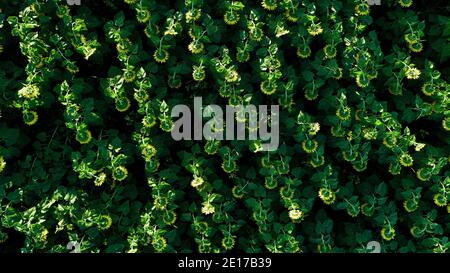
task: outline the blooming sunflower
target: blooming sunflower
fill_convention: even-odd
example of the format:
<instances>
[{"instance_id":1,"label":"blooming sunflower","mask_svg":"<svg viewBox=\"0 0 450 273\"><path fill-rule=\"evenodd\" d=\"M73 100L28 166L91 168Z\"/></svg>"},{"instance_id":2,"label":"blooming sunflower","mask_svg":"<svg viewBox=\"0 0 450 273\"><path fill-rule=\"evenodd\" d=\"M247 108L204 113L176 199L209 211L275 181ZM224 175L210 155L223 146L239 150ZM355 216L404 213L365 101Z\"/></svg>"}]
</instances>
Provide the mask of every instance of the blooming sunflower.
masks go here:
<instances>
[{"instance_id":1,"label":"blooming sunflower","mask_svg":"<svg viewBox=\"0 0 450 273\"><path fill-rule=\"evenodd\" d=\"M423 181L427 181L431 178L432 174L429 169L430 168L421 168L417 170L416 175L419 180Z\"/></svg>"},{"instance_id":2,"label":"blooming sunflower","mask_svg":"<svg viewBox=\"0 0 450 273\"><path fill-rule=\"evenodd\" d=\"M316 36L322 33L323 31L322 27L321 26L319 22L318 24L312 23L307 29L308 33L313 36Z\"/></svg>"},{"instance_id":3,"label":"blooming sunflower","mask_svg":"<svg viewBox=\"0 0 450 273\"><path fill-rule=\"evenodd\" d=\"M240 188L238 186L234 186L232 189L232 195L237 199L242 199L244 196L244 191Z\"/></svg>"},{"instance_id":4,"label":"blooming sunflower","mask_svg":"<svg viewBox=\"0 0 450 273\"><path fill-rule=\"evenodd\" d=\"M435 204L440 207L443 207L447 205L447 198L444 194L440 193L438 193L434 195L433 198Z\"/></svg>"},{"instance_id":5,"label":"blooming sunflower","mask_svg":"<svg viewBox=\"0 0 450 273\"><path fill-rule=\"evenodd\" d=\"M204 49L204 44L201 42L197 41L193 41L188 45L188 49L191 53L196 54L202 53Z\"/></svg>"},{"instance_id":6,"label":"blooming sunflower","mask_svg":"<svg viewBox=\"0 0 450 273\"><path fill-rule=\"evenodd\" d=\"M75 137L77 141L81 144L86 144L90 142L92 138L91 132L87 129L80 129L79 131L78 129Z\"/></svg>"},{"instance_id":7,"label":"blooming sunflower","mask_svg":"<svg viewBox=\"0 0 450 273\"><path fill-rule=\"evenodd\" d=\"M356 14L361 15L365 15L369 14L369 5L365 3L361 3L363 4L359 4L355 6L355 10Z\"/></svg>"},{"instance_id":8,"label":"blooming sunflower","mask_svg":"<svg viewBox=\"0 0 450 273\"><path fill-rule=\"evenodd\" d=\"M295 222L301 219L303 216L304 215L302 211L297 209L292 209L291 211L290 209L288 214L290 219L294 222Z\"/></svg>"},{"instance_id":9,"label":"blooming sunflower","mask_svg":"<svg viewBox=\"0 0 450 273\"><path fill-rule=\"evenodd\" d=\"M30 126L35 124L38 120L38 115L36 111L29 111L27 110L23 112L23 119L25 124Z\"/></svg>"},{"instance_id":10,"label":"blooming sunflower","mask_svg":"<svg viewBox=\"0 0 450 273\"><path fill-rule=\"evenodd\" d=\"M402 153L399 158L399 161L402 166L409 167L413 165L413 160L412 156L406 153Z\"/></svg>"},{"instance_id":11,"label":"blooming sunflower","mask_svg":"<svg viewBox=\"0 0 450 273\"><path fill-rule=\"evenodd\" d=\"M230 250L234 247L235 243L235 240L233 236L225 236L222 240L221 242L222 246L225 250Z\"/></svg>"},{"instance_id":12,"label":"blooming sunflower","mask_svg":"<svg viewBox=\"0 0 450 273\"><path fill-rule=\"evenodd\" d=\"M410 43L408 46L410 50L416 53L421 52L423 49L423 44L420 42L412 42L414 43Z\"/></svg>"},{"instance_id":13,"label":"blooming sunflower","mask_svg":"<svg viewBox=\"0 0 450 273\"><path fill-rule=\"evenodd\" d=\"M417 201L414 199L408 199L403 202L403 206L406 211L410 213L413 212L418 209L419 205Z\"/></svg>"},{"instance_id":14,"label":"blooming sunflower","mask_svg":"<svg viewBox=\"0 0 450 273\"><path fill-rule=\"evenodd\" d=\"M113 179L117 180L118 181L123 181L128 175L128 170L123 166L118 166L113 170L112 175Z\"/></svg>"},{"instance_id":15,"label":"blooming sunflower","mask_svg":"<svg viewBox=\"0 0 450 273\"><path fill-rule=\"evenodd\" d=\"M3 156L0 156L0 173L3 172L6 166L6 161L5 161Z\"/></svg>"},{"instance_id":16,"label":"blooming sunflower","mask_svg":"<svg viewBox=\"0 0 450 273\"><path fill-rule=\"evenodd\" d=\"M443 119L442 122L442 126L446 131L450 131L450 117L447 117Z\"/></svg>"},{"instance_id":17,"label":"blooming sunflower","mask_svg":"<svg viewBox=\"0 0 450 273\"><path fill-rule=\"evenodd\" d=\"M115 108L120 112L124 112L128 110L130 108L131 104L130 100L126 97L120 97L116 99Z\"/></svg>"},{"instance_id":18,"label":"blooming sunflower","mask_svg":"<svg viewBox=\"0 0 450 273\"><path fill-rule=\"evenodd\" d=\"M337 52L336 47L328 44L324 47L325 58L330 59L334 58L335 56L336 58Z\"/></svg>"},{"instance_id":19,"label":"blooming sunflower","mask_svg":"<svg viewBox=\"0 0 450 273\"><path fill-rule=\"evenodd\" d=\"M311 54L311 50L309 46L307 45L302 46L304 47L298 47L296 51L297 56L301 58L306 58L310 56Z\"/></svg>"},{"instance_id":20,"label":"blooming sunflower","mask_svg":"<svg viewBox=\"0 0 450 273\"><path fill-rule=\"evenodd\" d=\"M240 18L238 13L231 10L228 10L224 15L224 20L226 24L230 25L234 25L238 22Z\"/></svg>"},{"instance_id":21,"label":"blooming sunflower","mask_svg":"<svg viewBox=\"0 0 450 273\"><path fill-rule=\"evenodd\" d=\"M211 203L207 202L206 202L201 209L201 212L206 215L213 214L215 212L215 208L214 207Z\"/></svg>"},{"instance_id":22,"label":"blooming sunflower","mask_svg":"<svg viewBox=\"0 0 450 273\"><path fill-rule=\"evenodd\" d=\"M406 74L407 79L418 79L420 77L421 73L422 72L418 69L413 66L415 65L412 65L408 66L405 74Z\"/></svg>"},{"instance_id":23,"label":"blooming sunflower","mask_svg":"<svg viewBox=\"0 0 450 273\"><path fill-rule=\"evenodd\" d=\"M413 0L399 0L398 3L403 7L409 7L413 4Z\"/></svg>"},{"instance_id":24,"label":"blooming sunflower","mask_svg":"<svg viewBox=\"0 0 450 273\"><path fill-rule=\"evenodd\" d=\"M166 63L169 58L169 52L167 50L163 49L158 49L154 52L153 56L155 60L159 63Z\"/></svg>"},{"instance_id":25,"label":"blooming sunflower","mask_svg":"<svg viewBox=\"0 0 450 273\"><path fill-rule=\"evenodd\" d=\"M320 188L318 193L319 197L325 204L329 205L334 203L336 199L336 197L335 193L331 190L327 188Z\"/></svg>"},{"instance_id":26,"label":"blooming sunflower","mask_svg":"<svg viewBox=\"0 0 450 273\"><path fill-rule=\"evenodd\" d=\"M391 227L385 228L387 227L383 227L381 231L381 236L384 240L389 241L390 241L394 238L396 234L395 233L395 229L394 229Z\"/></svg>"},{"instance_id":27,"label":"blooming sunflower","mask_svg":"<svg viewBox=\"0 0 450 273\"><path fill-rule=\"evenodd\" d=\"M277 8L277 4L276 0L262 0L261 3L262 7L267 10L272 11L276 9Z\"/></svg>"},{"instance_id":28,"label":"blooming sunflower","mask_svg":"<svg viewBox=\"0 0 450 273\"><path fill-rule=\"evenodd\" d=\"M277 84L275 82L271 82L271 81L266 80L262 82L261 81L260 88L263 93L267 95L271 95L275 93L277 90Z\"/></svg>"},{"instance_id":29,"label":"blooming sunflower","mask_svg":"<svg viewBox=\"0 0 450 273\"><path fill-rule=\"evenodd\" d=\"M315 140L306 140L302 142L302 149L307 153L312 153L316 150L318 146L318 142Z\"/></svg>"},{"instance_id":30,"label":"blooming sunflower","mask_svg":"<svg viewBox=\"0 0 450 273\"><path fill-rule=\"evenodd\" d=\"M426 95L427 96L432 96L435 92L435 88L433 84L429 82L426 82L426 83L422 85L421 89L422 93Z\"/></svg>"}]
</instances>

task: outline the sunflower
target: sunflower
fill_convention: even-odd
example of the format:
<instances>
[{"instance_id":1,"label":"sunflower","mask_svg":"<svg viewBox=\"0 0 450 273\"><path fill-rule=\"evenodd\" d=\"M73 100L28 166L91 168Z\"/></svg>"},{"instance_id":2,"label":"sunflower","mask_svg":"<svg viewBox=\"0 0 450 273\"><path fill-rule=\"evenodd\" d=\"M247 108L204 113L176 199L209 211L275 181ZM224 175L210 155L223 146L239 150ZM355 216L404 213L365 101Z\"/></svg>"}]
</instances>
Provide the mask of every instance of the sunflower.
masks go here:
<instances>
[{"instance_id":1,"label":"sunflower","mask_svg":"<svg viewBox=\"0 0 450 273\"><path fill-rule=\"evenodd\" d=\"M237 61L243 63L243 62L247 62L248 61L250 57L250 53L249 52L239 48L237 48L236 57Z\"/></svg>"},{"instance_id":2,"label":"sunflower","mask_svg":"<svg viewBox=\"0 0 450 273\"><path fill-rule=\"evenodd\" d=\"M365 203L361 205L361 213L366 216L369 217L371 217L373 215L374 211L374 206L372 205L367 204L369 203Z\"/></svg>"},{"instance_id":3,"label":"sunflower","mask_svg":"<svg viewBox=\"0 0 450 273\"><path fill-rule=\"evenodd\" d=\"M422 230L417 226L413 226L410 230L410 232L413 237L418 238L422 236L423 234L423 230Z\"/></svg>"},{"instance_id":4,"label":"sunflower","mask_svg":"<svg viewBox=\"0 0 450 273\"><path fill-rule=\"evenodd\" d=\"M104 230L106 230L110 228L112 224L112 219L110 215L100 215L99 218L98 223L99 229Z\"/></svg>"},{"instance_id":5,"label":"sunflower","mask_svg":"<svg viewBox=\"0 0 450 273\"><path fill-rule=\"evenodd\" d=\"M156 155L157 151L155 147L152 145L147 143L141 146L141 152L144 157L144 158L149 159Z\"/></svg>"},{"instance_id":6,"label":"sunflower","mask_svg":"<svg viewBox=\"0 0 450 273\"><path fill-rule=\"evenodd\" d=\"M131 104L130 100L126 97L119 97L118 99L117 97L115 104L115 108L120 112L124 112L128 110L130 108Z\"/></svg>"},{"instance_id":7,"label":"sunflower","mask_svg":"<svg viewBox=\"0 0 450 273\"><path fill-rule=\"evenodd\" d=\"M383 138L383 144L388 148L392 149L397 143L397 138L393 137L395 136L389 135Z\"/></svg>"},{"instance_id":8,"label":"sunflower","mask_svg":"<svg viewBox=\"0 0 450 273\"><path fill-rule=\"evenodd\" d=\"M163 49L158 49L154 52L153 56L155 60L159 63L166 63L169 58L169 52L167 50Z\"/></svg>"},{"instance_id":9,"label":"sunflower","mask_svg":"<svg viewBox=\"0 0 450 273\"><path fill-rule=\"evenodd\" d=\"M423 49L423 44L420 42L412 42L414 43L410 43L408 46L410 50L417 53L422 51Z\"/></svg>"},{"instance_id":10,"label":"sunflower","mask_svg":"<svg viewBox=\"0 0 450 273\"><path fill-rule=\"evenodd\" d=\"M413 1L411 0L399 0L398 3L403 7L410 7L413 3Z\"/></svg>"},{"instance_id":11,"label":"sunflower","mask_svg":"<svg viewBox=\"0 0 450 273\"><path fill-rule=\"evenodd\" d=\"M145 23L149 21L151 17L151 14L149 10L145 9L139 9L138 11L137 9L137 14L136 19L137 17L138 22L143 23Z\"/></svg>"},{"instance_id":12,"label":"sunflower","mask_svg":"<svg viewBox=\"0 0 450 273\"><path fill-rule=\"evenodd\" d=\"M337 52L336 47L328 44L324 47L325 58L330 59L334 58L335 56L336 58Z\"/></svg>"},{"instance_id":13,"label":"sunflower","mask_svg":"<svg viewBox=\"0 0 450 273\"><path fill-rule=\"evenodd\" d=\"M31 111L25 110L23 113L23 119L25 124L30 126L35 124L38 120L38 115L36 111Z\"/></svg>"},{"instance_id":14,"label":"sunflower","mask_svg":"<svg viewBox=\"0 0 450 273\"><path fill-rule=\"evenodd\" d=\"M420 77L421 73L422 72L418 69L413 66L415 65L412 65L408 66L405 74L406 74L407 79L418 79Z\"/></svg>"},{"instance_id":15,"label":"sunflower","mask_svg":"<svg viewBox=\"0 0 450 273\"><path fill-rule=\"evenodd\" d=\"M302 142L302 149L307 153L312 153L316 150L318 146L318 142L315 140L306 140Z\"/></svg>"},{"instance_id":16,"label":"sunflower","mask_svg":"<svg viewBox=\"0 0 450 273\"><path fill-rule=\"evenodd\" d=\"M434 195L433 198L435 204L440 207L443 207L447 205L447 198L444 194L438 193Z\"/></svg>"},{"instance_id":17,"label":"sunflower","mask_svg":"<svg viewBox=\"0 0 450 273\"><path fill-rule=\"evenodd\" d=\"M271 81L266 80L262 82L261 81L260 88L263 93L267 95L271 95L275 93L277 90L277 84L275 82L271 82Z\"/></svg>"},{"instance_id":18,"label":"sunflower","mask_svg":"<svg viewBox=\"0 0 450 273\"><path fill-rule=\"evenodd\" d=\"M132 69L125 69L124 72L124 78L125 82L126 82L130 83L134 81L136 77L136 74L134 70Z\"/></svg>"},{"instance_id":19,"label":"sunflower","mask_svg":"<svg viewBox=\"0 0 450 273\"><path fill-rule=\"evenodd\" d=\"M192 41L188 46L188 49L191 53L196 54L202 53L204 49L204 44L201 42L196 41Z\"/></svg>"},{"instance_id":20,"label":"sunflower","mask_svg":"<svg viewBox=\"0 0 450 273\"><path fill-rule=\"evenodd\" d=\"M412 156L406 153L402 153L399 158L399 161L402 166L409 167L413 165L413 160Z\"/></svg>"},{"instance_id":21,"label":"sunflower","mask_svg":"<svg viewBox=\"0 0 450 273\"><path fill-rule=\"evenodd\" d=\"M201 10L199 9L191 9L185 13L185 18L187 22L194 22L198 20L201 16Z\"/></svg>"},{"instance_id":22,"label":"sunflower","mask_svg":"<svg viewBox=\"0 0 450 273\"><path fill-rule=\"evenodd\" d=\"M230 173L237 169L236 168L237 166L235 161L231 160L228 160L224 161L221 165L222 169L227 173Z\"/></svg>"},{"instance_id":23,"label":"sunflower","mask_svg":"<svg viewBox=\"0 0 450 273\"><path fill-rule=\"evenodd\" d=\"M162 219L165 224L168 225L172 225L176 222L177 216L175 212L173 211L168 211L166 210L163 215Z\"/></svg>"},{"instance_id":24,"label":"sunflower","mask_svg":"<svg viewBox=\"0 0 450 273\"><path fill-rule=\"evenodd\" d=\"M296 15L297 10L293 10L289 8L287 8L284 14L287 20L293 23L296 23L297 22L299 18L297 14Z\"/></svg>"},{"instance_id":25,"label":"sunflower","mask_svg":"<svg viewBox=\"0 0 450 273\"><path fill-rule=\"evenodd\" d=\"M231 10L228 10L224 15L224 20L226 24L230 25L234 25L238 22L240 18L238 13Z\"/></svg>"},{"instance_id":26,"label":"sunflower","mask_svg":"<svg viewBox=\"0 0 450 273\"><path fill-rule=\"evenodd\" d=\"M3 156L0 156L0 172L1 174L4 170L6 166L6 161L5 161Z\"/></svg>"},{"instance_id":27,"label":"sunflower","mask_svg":"<svg viewBox=\"0 0 450 273\"><path fill-rule=\"evenodd\" d=\"M128 170L123 166L119 166L113 170L112 175L113 179L119 181L123 181L128 175Z\"/></svg>"},{"instance_id":28,"label":"sunflower","mask_svg":"<svg viewBox=\"0 0 450 273\"><path fill-rule=\"evenodd\" d=\"M204 179L202 177L198 176L194 176L194 178L191 182L191 186L195 188L197 188L204 184Z\"/></svg>"},{"instance_id":29,"label":"sunflower","mask_svg":"<svg viewBox=\"0 0 450 273\"><path fill-rule=\"evenodd\" d=\"M316 36L322 33L323 31L323 30L320 25L320 23L317 24L313 23L307 28L308 33L313 36Z\"/></svg>"},{"instance_id":30,"label":"sunflower","mask_svg":"<svg viewBox=\"0 0 450 273\"><path fill-rule=\"evenodd\" d=\"M309 46L307 45L302 46L304 47L298 47L296 51L297 56L301 58L306 58L310 56L311 54L311 50Z\"/></svg>"},{"instance_id":31,"label":"sunflower","mask_svg":"<svg viewBox=\"0 0 450 273\"><path fill-rule=\"evenodd\" d=\"M355 10L356 14L361 15L365 15L369 14L369 5L365 3L361 3L363 4L359 4L355 6Z\"/></svg>"},{"instance_id":32,"label":"sunflower","mask_svg":"<svg viewBox=\"0 0 450 273\"><path fill-rule=\"evenodd\" d=\"M261 3L262 7L267 10L272 11L276 9L277 8L277 4L276 0L262 0Z\"/></svg>"},{"instance_id":33,"label":"sunflower","mask_svg":"<svg viewBox=\"0 0 450 273\"><path fill-rule=\"evenodd\" d=\"M356 160L359 153L357 152L359 151L345 150L341 152L343 153L342 154L344 159L345 160L349 162L355 161Z\"/></svg>"},{"instance_id":34,"label":"sunflower","mask_svg":"<svg viewBox=\"0 0 450 273\"><path fill-rule=\"evenodd\" d=\"M261 41L264 35L263 31L259 28L254 28L249 32L250 36L249 36L251 40L253 40L259 42Z\"/></svg>"},{"instance_id":35,"label":"sunflower","mask_svg":"<svg viewBox=\"0 0 450 273\"><path fill-rule=\"evenodd\" d=\"M230 83L231 83L235 82L239 80L239 76L238 72L237 72L234 70L227 70L225 77L225 80Z\"/></svg>"},{"instance_id":36,"label":"sunflower","mask_svg":"<svg viewBox=\"0 0 450 273\"><path fill-rule=\"evenodd\" d=\"M277 179L273 178L273 176L269 176L265 177L265 182L264 186L269 190L273 190L274 189L278 186L278 182Z\"/></svg>"},{"instance_id":37,"label":"sunflower","mask_svg":"<svg viewBox=\"0 0 450 273\"><path fill-rule=\"evenodd\" d=\"M335 70L334 73L333 78L337 80L341 79L343 75L343 68L339 68Z\"/></svg>"},{"instance_id":38,"label":"sunflower","mask_svg":"<svg viewBox=\"0 0 450 273\"><path fill-rule=\"evenodd\" d=\"M353 162L352 166L356 171L361 172L365 171L367 168L367 161L364 161L360 160L356 162Z\"/></svg>"},{"instance_id":39,"label":"sunflower","mask_svg":"<svg viewBox=\"0 0 450 273\"><path fill-rule=\"evenodd\" d=\"M335 137L343 137L345 133L342 127L341 126L337 127L336 126L332 126L330 130L331 134Z\"/></svg>"},{"instance_id":40,"label":"sunflower","mask_svg":"<svg viewBox=\"0 0 450 273\"><path fill-rule=\"evenodd\" d=\"M443 119L442 122L442 126L446 131L450 131L450 117L447 117Z\"/></svg>"},{"instance_id":41,"label":"sunflower","mask_svg":"<svg viewBox=\"0 0 450 273\"><path fill-rule=\"evenodd\" d=\"M388 228L384 227L383 227L381 231L381 236L384 240L388 241L392 240L395 236L395 229L394 229L391 227Z\"/></svg>"},{"instance_id":42,"label":"sunflower","mask_svg":"<svg viewBox=\"0 0 450 273\"><path fill-rule=\"evenodd\" d=\"M336 197L335 193L331 190L327 188L320 188L318 193L319 197L325 204L329 205L335 202L336 198Z\"/></svg>"},{"instance_id":43,"label":"sunflower","mask_svg":"<svg viewBox=\"0 0 450 273\"><path fill-rule=\"evenodd\" d=\"M215 208L214 207L211 203L207 202L206 202L201 209L201 212L206 215L213 214L215 212Z\"/></svg>"},{"instance_id":44,"label":"sunflower","mask_svg":"<svg viewBox=\"0 0 450 273\"><path fill-rule=\"evenodd\" d=\"M239 187L238 186L234 186L232 189L232 195L237 199L241 199L243 198L245 193L244 193L243 189L242 189Z\"/></svg>"},{"instance_id":45,"label":"sunflower","mask_svg":"<svg viewBox=\"0 0 450 273\"><path fill-rule=\"evenodd\" d=\"M403 206L406 211L410 213L413 212L418 209L419 205L417 201L414 199L408 199L403 202Z\"/></svg>"},{"instance_id":46,"label":"sunflower","mask_svg":"<svg viewBox=\"0 0 450 273\"><path fill-rule=\"evenodd\" d=\"M409 43L409 44L414 43L419 41L419 37L416 34L412 33L408 33L404 35L405 40Z\"/></svg>"},{"instance_id":47,"label":"sunflower","mask_svg":"<svg viewBox=\"0 0 450 273\"><path fill-rule=\"evenodd\" d=\"M288 187L284 186L280 188L279 192L280 196L284 199L289 199L293 197L294 195L294 191Z\"/></svg>"},{"instance_id":48,"label":"sunflower","mask_svg":"<svg viewBox=\"0 0 450 273\"><path fill-rule=\"evenodd\" d=\"M351 115L351 108L347 106L337 108L336 115L339 119L344 121L349 119Z\"/></svg>"},{"instance_id":49,"label":"sunflower","mask_svg":"<svg viewBox=\"0 0 450 273\"><path fill-rule=\"evenodd\" d=\"M359 73L356 77L356 83L359 87L364 88L368 86L370 82L370 81L369 77L364 73Z\"/></svg>"},{"instance_id":50,"label":"sunflower","mask_svg":"<svg viewBox=\"0 0 450 273\"><path fill-rule=\"evenodd\" d=\"M432 96L435 92L435 88L433 84L429 82L426 82L426 83L422 85L421 89L422 93L426 95L427 96Z\"/></svg>"},{"instance_id":51,"label":"sunflower","mask_svg":"<svg viewBox=\"0 0 450 273\"><path fill-rule=\"evenodd\" d=\"M360 206L358 205L348 205L346 210L347 210L348 215L349 215L353 218L357 217L359 215L360 211Z\"/></svg>"},{"instance_id":52,"label":"sunflower","mask_svg":"<svg viewBox=\"0 0 450 273\"><path fill-rule=\"evenodd\" d=\"M288 214L290 219L294 222L296 222L301 219L304 215L304 213L300 210L296 209L292 209L291 211L290 209Z\"/></svg>"},{"instance_id":53,"label":"sunflower","mask_svg":"<svg viewBox=\"0 0 450 273\"><path fill-rule=\"evenodd\" d=\"M23 87L18 91L19 98L20 97L27 99L33 99L37 98L40 94L40 91L38 86L34 85L27 85Z\"/></svg>"},{"instance_id":54,"label":"sunflower","mask_svg":"<svg viewBox=\"0 0 450 273\"><path fill-rule=\"evenodd\" d=\"M96 176L94 181L94 185L98 187L100 186L106 181L107 177L106 173L102 172L100 174Z\"/></svg>"},{"instance_id":55,"label":"sunflower","mask_svg":"<svg viewBox=\"0 0 450 273\"><path fill-rule=\"evenodd\" d=\"M390 163L388 169L391 174L396 175L400 174L401 172L401 165L397 163Z\"/></svg>"},{"instance_id":56,"label":"sunflower","mask_svg":"<svg viewBox=\"0 0 450 273\"><path fill-rule=\"evenodd\" d=\"M429 169L430 168L421 168L417 170L416 175L419 180L423 181L427 181L431 178L432 174Z\"/></svg>"},{"instance_id":57,"label":"sunflower","mask_svg":"<svg viewBox=\"0 0 450 273\"><path fill-rule=\"evenodd\" d=\"M153 115L149 114L147 115L143 118L142 123L145 128L149 128L153 127L156 123L156 119Z\"/></svg>"},{"instance_id":58,"label":"sunflower","mask_svg":"<svg viewBox=\"0 0 450 273\"><path fill-rule=\"evenodd\" d=\"M78 129L75 137L77 141L81 144L86 144L90 142L92 138L91 132L87 129Z\"/></svg>"},{"instance_id":59,"label":"sunflower","mask_svg":"<svg viewBox=\"0 0 450 273\"><path fill-rule=\"evenodd\" d=\"M167 246L167 242L165 238L161 236L156 236L152 241L152 245L156 252L161 252L165 250Z\"/></svg>"},{"instance_id":60,"label":"sunflower","mask_svg":"<svg viewBox=\"0 0 450 273\"><path fill-rule=\"evenodd\" d=\"M306 88L305 90L305 94L304 95L307 100L311 101L315 100L318 96L319 95L317 89Z\"/></svg>"},{"instance_id":61,"label":"sunflower","mask_svg":"<svg viewBox=\"0 0 450 273\"><path fill-rule=\"evenodd\" d=\"M206 76L206 75L205 71L204 66L195 66L194 64L192 75L194 80L199 82L204 80Z\"/></svg>"},{"instance_id":62,"label":"sunflower","mask_svg":"<svg viewBox=\"0 0 450 273\"><path fill-rule=\"evenodd\" d=\"M235 243L235 240L233 236L227 236L223 238L221 242L222 246L225 250L230 250L234 247Z\"/></svg>"}]
</instances>

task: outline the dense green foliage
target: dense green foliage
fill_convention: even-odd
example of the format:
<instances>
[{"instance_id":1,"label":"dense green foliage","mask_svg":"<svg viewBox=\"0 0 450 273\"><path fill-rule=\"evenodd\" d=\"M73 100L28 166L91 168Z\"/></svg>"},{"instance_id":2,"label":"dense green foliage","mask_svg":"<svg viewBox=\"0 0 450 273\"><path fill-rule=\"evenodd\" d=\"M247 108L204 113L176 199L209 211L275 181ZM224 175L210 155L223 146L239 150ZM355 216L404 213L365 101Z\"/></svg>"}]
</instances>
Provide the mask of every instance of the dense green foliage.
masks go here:
<instances>
[{"instance_id":1,"label":"dense green foliage","mask_svg":"<svg viewBox=\"0 0 450 273\"><path fill-rule=\"evenodd\" d=\"M0 10L0 252L67 252L68 241L80 241L82 252L365 252L368 241L380 241L383 252L448 252L450 224L449 132L450 128L449 92L450 22L448 1L381 0L381 6L369 6L365 0L292 0L232 1L81 0L81 6L68 6L64 0L1 0ZM261 152L261 141L174 141L170 134L174 121L169 114L175 104L191 104L194 96L202 96L205 105L280 104L280 147L274 152Z\"/></svg>"}]
</instances>

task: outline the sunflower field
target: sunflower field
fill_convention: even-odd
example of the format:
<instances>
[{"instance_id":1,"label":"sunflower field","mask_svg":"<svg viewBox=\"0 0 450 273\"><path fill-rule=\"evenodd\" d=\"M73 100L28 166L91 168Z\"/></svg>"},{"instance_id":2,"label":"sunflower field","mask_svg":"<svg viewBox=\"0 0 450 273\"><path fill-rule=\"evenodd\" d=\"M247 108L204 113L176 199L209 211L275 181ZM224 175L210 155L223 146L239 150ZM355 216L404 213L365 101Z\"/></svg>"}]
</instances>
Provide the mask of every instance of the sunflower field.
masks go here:
<instances>
[{"instance_id":1,"label":"sunflower field","mask_svg":"<svg viewBox=\"0 0 450 273\"><path fill-rule=\"evenodd\" d=\"M0 0L0 252L40 253L45 252L69 252L68 242L79 242L80 252L250 253L371 252L366 246L371 241L379 242L382 252L450 252L450 6L449 1L389 0L44 0ZM194 97L203 97L204 104L227 105L279 105L279 147L273 151L261 150L262 140L174 140L171 135L175 121L170 110L178 104L191 105ZM236 119L246 121L249 117L237 114Z\"/></svg>"}]
</instances>

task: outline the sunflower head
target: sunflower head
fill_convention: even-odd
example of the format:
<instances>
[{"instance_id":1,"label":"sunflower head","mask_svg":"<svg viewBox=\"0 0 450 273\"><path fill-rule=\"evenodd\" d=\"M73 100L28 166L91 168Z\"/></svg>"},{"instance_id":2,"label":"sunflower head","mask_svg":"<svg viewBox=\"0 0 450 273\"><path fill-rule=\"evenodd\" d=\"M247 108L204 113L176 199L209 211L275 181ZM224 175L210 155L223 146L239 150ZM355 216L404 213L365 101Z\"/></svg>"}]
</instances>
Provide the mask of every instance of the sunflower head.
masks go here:
<instances>
[{"instance_id":1,"label":"sunflower head","mask_svg":"<svg viewBox=\"0 0 450 273\"><path fill-rule=\"evenodd\" d=\"M398 0L398 3L403 7L409 7L413 4L413 0Z\"/></svg>"},{"instance_id":2,"label":"sunflower head","mask_svg":"<svg viewBox=\"0 0 450 273\"><path fill-rule=\"evenodd\" d=\"M383 227L381 231L381 236L383 239L387 241L391 241L395 236L395 229L391 227Z\"/></svg>"},{"instance_id":3,"label":"sunflower head","mask_svg":"<svg viewBox=\"0 0 450 273\"><path fill-rule=\"evenodd\" d=\"M113 169L112 175L113 179L119 181L123 181L128 175L128 170L123 166L119 166Z\"/></svg>"},{"instance_id":4,"label":"sunflower head","mask_svg":"<svg viewBox=\"0 0 450 273\"><path fill-rule=\"evenodd\" d=\"M35 124L38 120L38 115L36 111L32 111L26 110L23 113L23 119L25 124L30 126Z\"/></svg>"},{"instance_id":5,"label":"sunflower head","mask_svg":"<svg viewBox=\"0 0 450 273\"><path fill-rule=\"evenodd\" d=\"M155 60L159 63L166 63L169 58L169 52L167 50L163 49L158 49L154 52L153 56Z\"/></svg>"}]
</instances>

